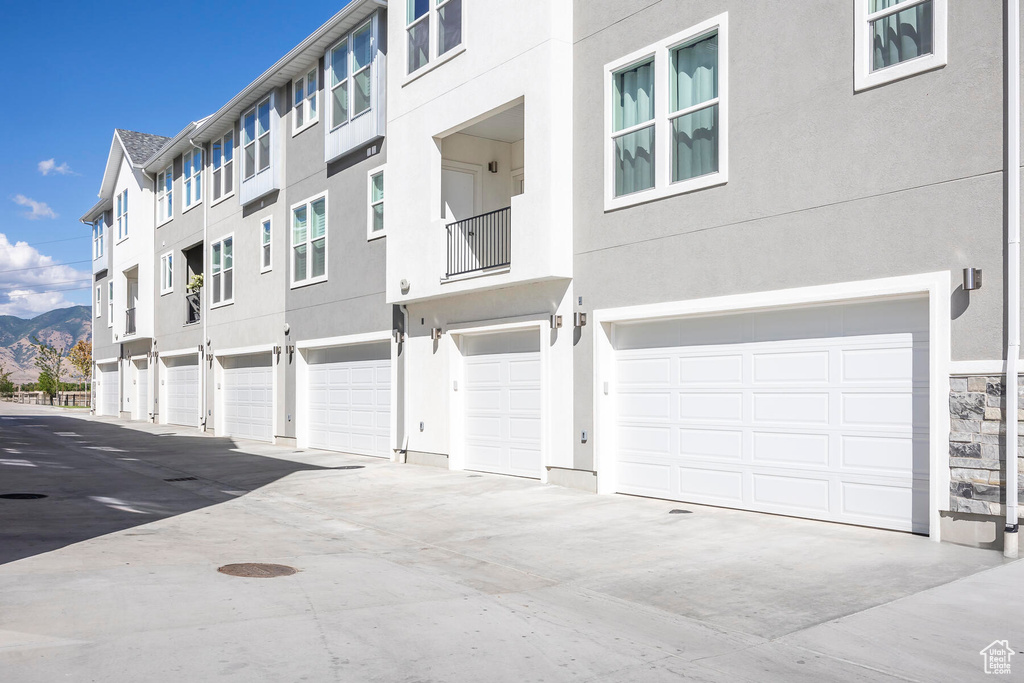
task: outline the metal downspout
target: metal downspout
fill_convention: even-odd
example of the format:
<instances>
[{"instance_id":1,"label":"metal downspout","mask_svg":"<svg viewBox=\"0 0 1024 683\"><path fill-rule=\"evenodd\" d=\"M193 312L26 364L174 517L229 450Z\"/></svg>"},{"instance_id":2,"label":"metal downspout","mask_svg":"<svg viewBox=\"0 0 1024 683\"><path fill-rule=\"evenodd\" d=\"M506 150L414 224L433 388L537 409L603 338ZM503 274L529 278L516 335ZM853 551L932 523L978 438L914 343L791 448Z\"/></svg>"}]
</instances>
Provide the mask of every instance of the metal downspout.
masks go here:
<instances>
[{"instance_id":1,"label":"metal downspout","mask_svg":"<svg viewBox=\"0 0 1024 683\"><path fill-rule=\"evenodd\" d=\"M202 338L200 344L199 362L200 366L200 383L201 427L203 432L207 432L208 400L208 377L206 355L206 349L208 314L206 303L205 280L207 257L208 231L208 217L207 210L209 205L207 188L204 188L203 206L202 211L203 221L203 250L202 254L203 262L204 287L200 291L200 315L202 327ZM196 146L191 137L188 142L194 149ZM206 153L204 148L203 157L205 158Z\"/></svg>"},{"instance_id":2,"label":"metal downspout","mask_svg":"<svg viewBox=\"0 0 1024 683\"><path fill-rule=\"evenodd\" d=\"M1015 559L1018 555L1018 377L1018 362L1020 355L1020 262L1021 258L1020 239L1021 222L1020 205L1021 182L1020 167L1021 162L1020 141L1021 113L1020 70L1020 0L1007 0L1007 48L1006 52L1007 104L1006 120L1007 124L1007 183L1007 285L1006 419L1005 459L1006 523L1004 537L1004 557Z\"/></svg>"}]
</instances>

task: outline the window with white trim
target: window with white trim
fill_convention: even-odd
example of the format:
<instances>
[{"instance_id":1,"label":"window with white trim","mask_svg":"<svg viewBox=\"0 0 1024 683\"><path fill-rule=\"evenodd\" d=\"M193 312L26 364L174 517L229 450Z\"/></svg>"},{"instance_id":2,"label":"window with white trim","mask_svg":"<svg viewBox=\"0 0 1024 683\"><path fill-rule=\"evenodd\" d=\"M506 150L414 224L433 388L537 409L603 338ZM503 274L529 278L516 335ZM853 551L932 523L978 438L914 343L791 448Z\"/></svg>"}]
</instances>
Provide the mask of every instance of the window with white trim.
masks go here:
<instances>
[{"instance_id":1,"label":"window with white trim","mask_svg":"<svg viewBox=\"0 0 1024 683\"><path fill-rule=\"evenodd\" d=\"M243 180L247 180L262 171L270 167L271 161L271 98L268 96L244 114L243 119L242 141L243 145Z\"/></svg>"},{"instance_id":2,"label":"window with white trim","mask_svg":"<svg viewBox=\"0 0 1024 683\"><path fill-rule=\"evenodd\" d=\"M327 280L327 197L325 193L291 206L291 221L292 225L291 236L291 276L292 286L304 285Z\"/></svg>"},{"instance_id":3,"label":"window with white trim","mask_svg":"<svg viewBox=\"0 0 1024 683\"><path fill-rule=\"evenodd\" d=\"M233 130L226 133L212 143L212 189L213 195L212 199L214 203L233 194Z\"/></svg>"},{"instance_id":4,"label":"window with white trim","mask_svg":"<svg viewBox=\"0 0 1024 683\"><path fill-rule=\"evenodd\" d=\"M108 308L108 327L113 327L114 301L114 283L112 279L108 284L107 306Z\"/></svg>"},{"instance_id":5,"label":"window with white trim","mask_svg":"<svg viewBox=\"0 0 1024 683\"><path fill-rule=\"evenodd\" d=\"M331 131L372 109L373 77L372 66L376 43L373 20L368 20L330 49L327 62L326 73L329 85L331 114L330 125Z\"/></svg>"},{"instance_id":6,"label":"window with white trim","mask_svg":"<svg viewBox=\"0 0 1024 683\"><path fill-rule=\"evenodd\" d=\"M162 295L173 292L173 278L174 274L173 267L173 252L168 252L161 257L161 278L160 291Z\"/></svg>"},{"instance_id":7,"label":"window with white trim","mask_svg":"<svg viewBox=\"0 0 1024 683\"><path fill-rule=\"evenodd\" d=\"M298 133L315 124L319 119L318 96L318 66L314 65L311 69L293 82L293 135Z\"/></svg>"},{"instance_id":8,"label":"window with white trim","mask_svg":"<svg viewBox=\"0 0 1024 683\"><path fill-rule=\"evenodd\" d=\"M158 225L170 220L173 216L173 206L172 202L173 194L173 163L163 171L157 174L156 185L157 211L156 221Z\"/></svg>"},{"instance_id":9,"label":"window with white trim","mask_svg":"<svg viewBox=\"0 0 1024 683\"><path fill-rule=\"evenodd\" d=\"M272 266L272 220L269 216L261 221L261 274L270 271Z\"/></svg>"},{"instance_id":10,"label":"window with white trim","mask_svg":"<svg viewBox=\"0 0 1024 683\"><path fill-rule=\"evenodd\" d=\"M101 316L102 310L102 287L97 284L95 291L94 316L98 318Z\"/></svg>"},{"instance_id":11,"label":"window with white trim","mask_svg":"<svg viewBox=\"0 0 1024 683\"><path fill-rule=\"evenodd\" d=\"M865 89L945 66L947 62L947 0L855 0L855 90Z\"/></svg>"},{"instance_id":12,"label":"window with white trim","mask_svg":"<svg viewBox=\"0 0 1024 683\"><path fill-rule=\"evenodd\" d=\"M104 235L105 227L103 214L100 215L93 224L93 256L94 260L102 257L104 253Z\"/></svg>"},{"instance_id":13,"label":"window with white trim","mask_svg":"<svg viewBox=\"0 0 1024 683\"><path fill-rule=\"evenodd\" d=\"M385 232L384 203L384 167L368 171L368 210L367 225L368 239L373 239L384 236Z\"/></svg>"},{"instance_id":14,"label":"window with white trim","mask_svg":"<svg viewBox=\"0 0 1024 683\"><path fill-rule=\"evenodd\" d=\"M118 232L118 240L128 237L128 191L127 188L117 195L116 202L116 220Z\"/></svg>"},{"instance_id":15,"label":"window with white trim","mask_svg":"<svg viewBox=\"0 0 1024 683\"><path fill-rule=\"evenodd\" d=\"M227 236L211 245L211 281L210 285L211 297L211 306L225 305L233 302L233 236Z\"/></svg>"},{"instance_id":16,"label":"window with white trim","mask_svg":"<svg viewBox=\"0 0 1024 683\"><path fill-rule=\"evenodd\" d=\"M443 56L463 42L462 0L407 0L406 32L407 36L407 73L411 74L427 65L431 61ZM431 39L432 32L436 38Z\"/></svg>"},{"instance_id":17,"label":"window with white trim","mask_svg":"<svg viewBox=\"0 0 1024 683\"><path fill-rule=\"evenodd\" d=\"M202 185L203 149L196 147L183 155L183 212L201 202L202 198Z\"/></svg>"},{"instance_id":18,"label":"window with white trim","mask_svg":"<svg viewBox=\"0 0 1024 683\"><path fill-rule=\"evenodd\" d=\"M727 177L727 14L723 14L605 66L606 94L605 209L612 209L725 183Z\"/></svg>"}]
</instances>

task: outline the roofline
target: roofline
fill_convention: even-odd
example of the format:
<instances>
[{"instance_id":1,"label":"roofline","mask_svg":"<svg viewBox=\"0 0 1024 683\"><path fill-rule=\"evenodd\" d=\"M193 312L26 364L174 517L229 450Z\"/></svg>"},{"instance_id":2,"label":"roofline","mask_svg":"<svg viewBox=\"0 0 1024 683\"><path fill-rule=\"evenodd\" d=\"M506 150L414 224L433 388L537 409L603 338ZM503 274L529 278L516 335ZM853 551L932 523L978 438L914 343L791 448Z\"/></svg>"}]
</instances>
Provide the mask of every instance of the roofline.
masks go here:
<instances>
[{"instance_id":1,"label":"roofline","mask_svg":"<svg viewBox=\"0 0 1024 683\"><path fill-rule=\"evenodd\" d=\"M92 206L88 211L79 218L80 222L87 225L91 225L91 219L97 215L101 210L105 210L108 203L111 203L111 200L102 197L97 203Z\"/></svg>"},{"instance_id":2,"label":"roofline","mask_svg":"<svg viewBox=\"0 0 1024 683\"><path fill-rule=\"evenodd\" d=\"M144 171L150 171L152 166L168 152L173 150L183 142L189 141L197 127L206 121L209 117L192 122L187 125L176 135L169 139L140 166Z\"/></svg>"}]
</instances>

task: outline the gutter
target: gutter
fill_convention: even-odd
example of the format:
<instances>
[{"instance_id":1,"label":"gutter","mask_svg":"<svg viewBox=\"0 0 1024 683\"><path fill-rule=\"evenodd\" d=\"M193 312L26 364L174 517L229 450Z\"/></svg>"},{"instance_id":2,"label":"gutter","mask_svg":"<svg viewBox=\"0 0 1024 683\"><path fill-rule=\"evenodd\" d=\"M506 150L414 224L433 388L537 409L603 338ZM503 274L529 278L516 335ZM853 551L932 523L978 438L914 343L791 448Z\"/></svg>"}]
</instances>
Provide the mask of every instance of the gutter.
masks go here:
<instances>
[{"instance_id":1,"label":"gutter","mask_svg":"<svg viewBox=\"0 0 1024 683\"><path fill-rule=\"evenodd\" d=\"M1005 477L1006 521L1004 533L1004 557L1017 559L1018 553L1018 408L1018 370L1020 351L1021 300L1020 291L1021 176L1020 172L1021 158L1020 146L1021 108L1020 67L1021 52L1020 29L1020 0L1006 0L1007 25L1006 76L1007 80L1006 115L1007 138L1006 171L1007 215L1007 271L1006 294L1007 302L1006 399Z\"/></svg>"}]
</instances>

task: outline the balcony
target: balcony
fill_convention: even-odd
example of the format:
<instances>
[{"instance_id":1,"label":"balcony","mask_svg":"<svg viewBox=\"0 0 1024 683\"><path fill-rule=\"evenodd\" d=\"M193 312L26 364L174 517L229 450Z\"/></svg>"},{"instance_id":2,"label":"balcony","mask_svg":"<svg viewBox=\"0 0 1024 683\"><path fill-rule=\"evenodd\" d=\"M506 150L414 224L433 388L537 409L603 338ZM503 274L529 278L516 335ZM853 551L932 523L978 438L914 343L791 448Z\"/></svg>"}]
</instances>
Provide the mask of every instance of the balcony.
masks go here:
<instances>
[{"instance_id":1,"label":"balcony","mask_svg":"<svg viewBox=\"0 0 1024 683\"><path fill-rule=\"evenodd\" d=\"M125 336L136 335L136 307L126 309L126 313Z\"/></svg>"},{"instance_id":2,"label":"balcony","mask_svg":"<svg viewBox=\"0 0 1024 683\"><path fill-rule=\"evenodd\" d=\"M185 294L185 324L188 325L200 322L201 318L201 294L197 292Z\"/></svg>"},{"instance_id":3,"label":"balcony","mask_svg":"<svg viewBox=\"0 0 1024 683\"><path fill-rule=\"evenodd\" d=\"M451 278L456 276L509 266L511 261L511 206L477 216L447 224L446 277Z\"/></svg>"}]
</instances>

